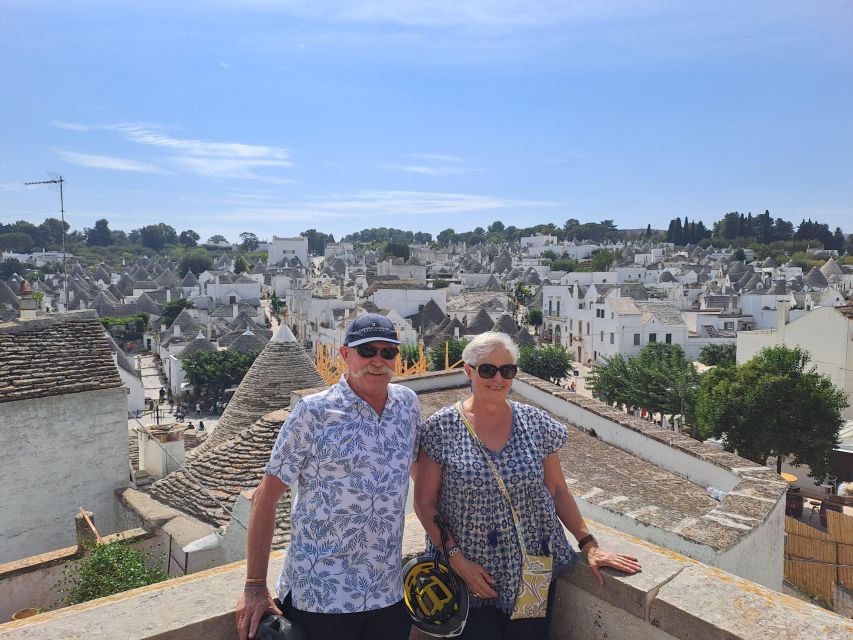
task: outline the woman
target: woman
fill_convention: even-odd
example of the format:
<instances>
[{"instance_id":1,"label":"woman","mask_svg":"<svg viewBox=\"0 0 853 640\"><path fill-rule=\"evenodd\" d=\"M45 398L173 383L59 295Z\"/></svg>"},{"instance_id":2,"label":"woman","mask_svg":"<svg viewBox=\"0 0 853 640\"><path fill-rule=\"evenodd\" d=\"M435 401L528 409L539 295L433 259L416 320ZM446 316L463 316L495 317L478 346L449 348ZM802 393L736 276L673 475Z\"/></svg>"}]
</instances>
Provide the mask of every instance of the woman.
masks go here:
<instances>
[{"instance_id":1,"label":"woman","mask_svg":"<svg viewBox=\"0 0 853 640\"><path fill-rule=\"evenodd\" d=\"M608 566L631 574L641 570L636 558L602 550L588 530L563 475L556 453L568 438L568 428L537 408L506 400L517 370L518 349L510 337L503 333L487 332L475 337L463 350L464 371L471 381L473 394L460 405L479 442L472 438L457 405L442 408L427 420L421 438L422 454L418 460L414 500L418 516L428 535L428 552L433 552L441 540L434 518L440 513L452 534L447 546L451 568L465 583L471 596L471 608L462 638L474 638L534 640L547 637L550 614L543 618L510 619L521 575L522 556L510 505L500 490L486 456L490 458L505 483L524 532L526 550L529 555L550 555L554 561L549 601L554 597L553 578L577 559L560 524L561 520L579 543L599 584L605 583L599 568Z\"/></svg>"}]
</instances>

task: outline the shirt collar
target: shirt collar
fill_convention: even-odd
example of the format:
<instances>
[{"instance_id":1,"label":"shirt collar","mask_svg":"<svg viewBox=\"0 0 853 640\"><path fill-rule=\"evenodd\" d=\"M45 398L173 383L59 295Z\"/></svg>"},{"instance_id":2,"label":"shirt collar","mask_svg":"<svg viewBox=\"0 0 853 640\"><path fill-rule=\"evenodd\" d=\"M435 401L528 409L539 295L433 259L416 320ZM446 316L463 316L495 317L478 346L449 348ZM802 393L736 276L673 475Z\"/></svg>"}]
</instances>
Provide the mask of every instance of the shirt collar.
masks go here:
<instances>
[{"instance_id":1,"label":"shirt collar","mask_svg":"<svg viewBox=\"0 0 853 640\"><path fill-rule=\"evenodd\" d=\"M351 405L357 403L362 403L367 404L367 402L356 393L349 385L344 375L342 375L338 382L341 395L343 400L346 405ZM397 403L398 398L393 385L389 383L388 388L388 396L385 407L386 409Z\"/></svg>"}]
</instances>

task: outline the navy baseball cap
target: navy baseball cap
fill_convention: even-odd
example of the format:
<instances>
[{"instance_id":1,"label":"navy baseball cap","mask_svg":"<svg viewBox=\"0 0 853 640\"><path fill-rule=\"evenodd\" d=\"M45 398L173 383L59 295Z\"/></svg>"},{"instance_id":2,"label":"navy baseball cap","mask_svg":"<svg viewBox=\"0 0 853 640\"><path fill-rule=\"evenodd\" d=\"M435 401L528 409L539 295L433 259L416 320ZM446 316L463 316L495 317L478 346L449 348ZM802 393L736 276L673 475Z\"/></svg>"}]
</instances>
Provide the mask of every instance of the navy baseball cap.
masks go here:
<instances>
[{"instance_id":1,"label":"navy baseball cap","mask_svg":"<svg viewBox=\"0 0 853 640\"><path fill-rule=\"evenodd\" d=\"M393 324L387 317L380 314L368 313L360 316L355 319L348 329L344 341L344 346L352 347L374 341L383 341L396 344L400 344L396 330Z\"/></svg>"}]
</instances>

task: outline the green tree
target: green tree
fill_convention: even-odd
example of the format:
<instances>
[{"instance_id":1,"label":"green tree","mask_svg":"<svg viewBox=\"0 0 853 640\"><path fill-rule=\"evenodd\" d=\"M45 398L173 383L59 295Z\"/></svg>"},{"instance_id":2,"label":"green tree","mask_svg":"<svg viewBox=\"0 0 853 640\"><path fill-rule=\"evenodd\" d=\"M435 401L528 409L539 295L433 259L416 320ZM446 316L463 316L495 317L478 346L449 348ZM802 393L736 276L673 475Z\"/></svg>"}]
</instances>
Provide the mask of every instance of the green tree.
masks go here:
<instances>
[{"instance_id":1,"label":"green tree","mask_svg":"<svg viewBox=\"0 0 853 640\"><path fill-rule=\"evenodd\" d=\"M166 244L177 244L177 234L174 228L163 223L159 223L142 227L137 230L139 234L140 241L142 245L158 252L164 248Z\"/></svg>"},{"instance_id":2,"label":"green tree","mask_svg":"<svg viewBox=\"0 0 853 640\"><path fill-rule=\"evenodd\" d=\"M572 367L572 358L568 351L560 345L546 345L535 347L527 345L522 346L519 361L519 366L522 371L556 384L563 378L567 376Z\"/></svg>"},{"instance_id":3,"label":"green tree","mask_svg":"<svg viewBox=\"0 0 853 640\"><path fill-rule=\"evenodd\" d=\"M531 300L533 296L533 294L530 288L521 282L516 283L514 292L517 303L521 304L525 304Z\"/></svg>"},{"instance_id":4,"label":"green tree","mask_svg":"<svg viewBox=\"0 0 853 640\"><path fill-rule=\"evenodd\" d=\"M701 351L698 360L703 364L710 366L732 366L736 364L736 343L729 343L727 344L707 344Z\"/></svg>"},{"instance_id":5,"label":"green tree","mask_svg":"<svg viewBox=\"0 0 853 640\"><path fill-rule=\"evenodd\" d=\"M167 580L168 576L162 568L146 566L151 563L151 557L122 540L89 547L87 555L77 563L69 563L64 569L64 578L59 582L60 591L65 594L62 604L69 606Z\"/></svg>"},{"instance_id":6,"label":"green tree","mask_svg":"<svg viewBox=\"0 0 853 640\"><path fill-rule=\"evenodd\" d=\"M448 362L451 367L461 360L462 352L467 344L467 341L462 339L451 339L436 348L431 349L429 356L433 371L445 370L445 349L447 344L448 354Z\"/></svg>"},{"instance_id":7,"label":"green tree","mask_svg":"<svg viewBox=\"0 0 853 640\"><path fill-rule=\"evenodd\" d=\"M17 259L12 257L10 257L0 262L0 279L6 280L10 278L13 274L24 275L26 270L24 264Z\"/></svg>"},{"instance_id":8,"label":"green tree","mask_svg":"<svg viewBox=\"0 0 853 640\"><path fill-rule=\"evenodd\" d=\"M456 233L451 227L440 232L436 237L436 242L438 246L448 246L452 242L456 242Z\"/></svg>"},{"instance_id":9,"label":"green tree","mask_svg":"<svg viewBox=\"0 0 853 640\"><path fill-rule=\"evenodd\" d=\"M188 379L193 385L196 392L205 392L208 396L216 398L221 396L225 389L239 385L259 353L253 352L247 354L231 351L217 351L211 352L197 351L181 361Z\"/></svg>"},{"instance_id":10,"label":"green tree","mask_svg":"<svg viewBox=\"0 0 853 640\"><path fill-rule=\"evenodd\" d=\"M449 286L449 282L445 279L441 278L436 278L432 280L432 285L433 289L437 289L446 288Z\"/></svg>"},{"instance_id":11,"label":"green tree","mask_svg":"<svg viewBox=\"0 0 853 640\"><path fill-rule=\"evenodd\" d=\"M7 250L20 253L29 251L35 244L32 237L26 233L20 232L13 232L11 233L0 233L0 250Z\"/></svg>"},{"instance_id":12,"label":"green tree","mask_svg":"<svg viewBox=\"0 0 853 640\"><path fill-rule=\"evenodd\" d=\"M170 326L183 309L190 309L194 308L194 304L189 299L181 298L182 299L172 300L164 305L161 317L161 324L166 327Z\"/></svg>"},{"instance_id":13,"label":"green tree","mask_svg":"<svg viewBox=\"0 0 853 640\"><path fill-rule=\"evenodd\" d=\"M591 271L596 272L607 272L616 260L618 256L618 253L605 250L599 250L592 256L591 263Z\"/></svg>"},{"instance_id":14,"label":"green tree","mask_svg":"<svg viewBox=\"0 0 853 640\"><path fill-rule=\"evenodd\" d=\"M138 313L130 316L116 317L106 316L99 319L108 333L120 341L131 341L141 339L148 325L149 317L147 313Z\"/></svg>"},{"instance_id":15,"label":"green tree","mask_svg":"<svg viewBox=\"0 0 853 640\"><path fill-rule=\"evenodd\" d=\"M62 242L63 230L67 234L70 229L69 223L63 222L59 219L55 218L47 218L38 228L42 236L42 241L46 248L51 247L59 247Z\"/></svg>"},{"instance_id":16,"label":"green tree","mask_svg":"<svg viewBox=\"0 0 853 640\"><path fill-rule=\"evenodd\" d=\"M183 256L179 264L178 273L182 277L190 271L197 275L213 268L213 262L206 250L202 248L198 248Z\"/></svg>"},{"instance_id":17,"label":"green tree","mask_svg":"<svg viewBox=\"0 0 853 640\"><path fill-rule=\"evenodd\" d=\"M108 246L113 244L113 238L107 219L101 219L96 221L94 227L85 229L86 242L87 246Z\"/></svg>"},{"instance_id":18,"label":"green tree","mask_svg":"<svg viewBox=\"0 0 853 640\"><path fill-rule=\"evenodd\" d=\"M401 358L402 362L406 364L406 366L411 366L420 359L420 351L418 345L412 344L402 344L400 347Z\"/></svg>"},{"instance_id":19,"label":"green tree","mask_svg":"<svg viewBox=\"0 0 853 640\"><path fill-rule=\"evenodd\" d=\"M246 252L250 253L258 249L259 243L258 237L254 233L248 232L244 232L240 234L241 241L241 249Z\"/></svg>"},{"instance_id":20,"label":"green tree","mask_svg":"<svg viewBox=\"0 0 853 640\"><path fill-rule=\"evenodd\" d=\"M682 348L678 345L652 343L643 348L638 356L624 361L621 355L617 354L600 363L594 364L587 380L587 387L602 397L605 403L645 408L651 414L658 413L671 416L681 414L693 425L699 380L699 376L691 362L686 359Z\"/></svg>"},{"instance_id":21,"label":"green tree","mask_svg":"<svg viewBox=\"0 0 853 640\"><path fill-rule=\"evenodd\" d=\"M245 259L242 255L238 255L235 260L233 269L235 274L239 274L248 271L248 265Z\"/></svg>"},{"instance_id":22,"label":"green tree","mask_svg":"<svg viewBox=\"0 0 853 640\"><path fill-rule=\"evenodd\" d=\"M397 241L389 241L384 246L385 255L391 255L402 258L404 260L408 260L410 256L410 247L407 242Z\"/></svg>"},{"instance_id":23,"label":"green tree","mask_svg":"<svg viewBox=\"0 0 853 640\"><path fill-rule=\"evenodd\" d=\"M227 239L223 236L219 234L215 234L217 235L212 236L207 240L206 244L211 245L217 245L220 243L227 242Z\"/></svg>"},{"instance_id":24,"label":"green tree","mask_svg":"<svg viewBox=\"0 0 853 640\"><path fill-rule=\"evenodd\" d=\"M180 244L188 248L195 248L198 244L200 237L198 233L193 230L185 230L180 233L178 241Z\"/></svg>"},{"instance_id":25,"label":"green tree","mask_svg":"<svg viewBox=\"0 0 853 640\"><path fill-rule=\"evenodd\" d=\"M846 394L812 366L809 353L799 347L776 346L763 349L751 360L734 368L719 368L709 371L703 379L698 399L697 412L700 427L722 439L724 448L762 465L770 458L775 458L777 472L781 472L782 460L793 455L793 465L807 464L810 468L810 476L821 483L832 472L833 449L838 445L838 431L844 422L842 413L847 404Z\"/></svg>"},{"instance_id":26,"label":"green tree","mask_svg":"<svg viewBox=\"0 0 853 640\"><path fill-rule=\"evenodd\" d=\"M543 313L542 309L536 308L531 308L528 312L528 320L529 324L535 327L541 326L543 322Z\"/></svg>"},{"instance_id":27,"label":"green tree","mask_svg":"<svg viewBox=\"0 0 853 640\"><path fill-rule=\"evenodd\" d=\"M325 247L327 243L334 243L335 241L332 235L320 232L313 228L300 233L300 236L308 238L308 252L313 255L318 256L323 256L325 252Z\"/></svg>"},{"instance_id":28,"label":"green tree","mask_svg":"<svg viewBox=\"0 0 853 640\"><path fill-rule=\"evenodd\" d=\"M560 271L572 272L578 270L578 262L574 259L564 254L562 257L558 258L551 263L551 270Z\"/></svg>"}]
</instances>

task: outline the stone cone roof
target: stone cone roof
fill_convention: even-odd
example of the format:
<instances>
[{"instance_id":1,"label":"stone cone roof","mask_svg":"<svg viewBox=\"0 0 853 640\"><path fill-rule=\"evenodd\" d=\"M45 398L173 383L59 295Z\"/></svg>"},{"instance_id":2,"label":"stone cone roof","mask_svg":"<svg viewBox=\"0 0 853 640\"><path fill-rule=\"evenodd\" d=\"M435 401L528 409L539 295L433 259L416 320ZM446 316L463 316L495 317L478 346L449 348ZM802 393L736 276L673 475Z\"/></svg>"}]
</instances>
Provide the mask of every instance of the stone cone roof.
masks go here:
<instances>
[{"instance_id":1,"label":"stone cone roof","mask_svg":"<svg viewBox=\"0 0 853 640\"><path fill-rule=\"evenodd\" d=\"M291 391L326 386L324 381L310 357L286 325L282 325L257 357L226 408L216 428L207 440L192 453L197 455L231 438L269 412L289 407Z\"/></svg>"},{"instance_id":2,"label":"stone cone roof","mask_svg":"<svg viewBox=\"0 0 853 640\"><path fill-rule=\"evenodd\" d=\"M804 277L804 282L810 287L814 289L822 289L828 287L828 283L824 275L817 267L813 267Z\"/></svg>"},{"instance_id":3,"label":"stone cone roof","mask_svg":"<svg viewBox=\"0 0 853 640\"><path fill-rule=\"evenodd\" d=\"M234 351L244 354L261 351L264 347L267 341L257 335L247 328L238 338L231 342L227 350Z\"/></svg>"},{"instance_id":4,"label":"stone cone roof","mask_svg":"<svg viewBox=\"0 0 853 640\"><path fill-rule=\"evenodd\" d=\"M19 305L18 297L6 283L6 282L0 279L0 305L5 305L14 309L18 309Z\"/></svg>"},{"instance_id":5,"label":"stone cone roof","mask_svg":"<svg viewBox=\"0 0 853 640\"><path fill-rule=\"evenodd\" d=\"M217 351L217 348L205 337L203 333L200 333L179 353L178 358L182 360L200 351L211 352Z\"/></svg>"},{"instance_id":6,"label":"stone cone roof","mask_svg":"<svg viewBox=\"0 0 853 640\"><path fill-rule=\"evenodd\" d=\"M494 322L485 310L481 308L474 317L468 326L465 332L468 335L477 335L484 332L490 331L494 325Z\"/></svg>"},{"instance_id":7,"label":"stone cone roof","mask_svg":"<svg viewBox=\"0 0 853 640\"><path fill-rule=\"evenodd\" d=\"M820 267L820 272L827 278L833 275L843 275L843 271L833 257L830 257L825 264Z\"/></svg>"},{"instance_id":8,"label":"stone cone roof","mask_svg":"<svg viewBox=\"0 0 853 640\"><path fill-rule=\"evenodd\" d=\"M190 269L186 274L180 282L180 287L191 287L198 286L199 282L197 278Z\"/></svg>"},{"instance_id":9,"label":"stone cone roof","mask_svg":"<svg viewBox=\"0 0 853 640\"><path fill-rule=\"evenodd\" d=\"M417 314L411 317L417 324L416 329L427 325L428 323L434 326L439 325L444 321L446 317L444 313L434 300L430 299Z\"/></svg>"},{"instance_id":10,"label":"stone cone roof","mask_svg":"<svg viewBox=\"0 0 853 640\"><path fill-rule=\"evenodd\" d=\"M263 470L269 458L282 424L289 414L285 409L268 413L231 438L213 447L203 447L220 430L219 425L202 444L192 450L194 455L188 458L186 466L192 476L205 486L211 494L231 510L242 491L256 487L263 476ZM147 488L148 493L157 500L201 520L221 527L229 524L231 518L224 509L207 495L183 470L178 470L157 481ZM286 492L278 502L273 540L273 549L283 548L290 539L290 492ZM207 450L197 454L203 448Z\"/></svg>"},{"instance_id":11,"label":"stone cone roof","mask_svg":"<svg viewBox=\"0 0 853 640\"><path fill-rule=\"evenodd\" d=\"M494 275L491 275L483 287L483 291L500 292L504 291L502 287Z\"/></svg>"},{"instance_id":12,"label":"stone cone roof","mask_svg":"<svg viewBox=\"0 0 853 640\"><path fill-rule=\"evenodd\" d=\"M100 280L107 284L111 283L111 277L104 267L102 262L98 267L94 274L95 278Z\"/></svg>"},{"instance_id":13,"label":"stone cone roof","mask_svg":"<svg viewBox=\"0 0 853 640\"><path fill-rule=\"evenodd\" d=\"M508 314L503 314L495 324L492 330L498 332L502 332L514 337L517 332L518 332L519 328Z\"/></svg>"},{"instance_id":14,"label":"stone cone roof","mask_svg":"<svg viewBox=\"0 0 853 640\"><path fill-rule=\"evenodd\" d=\"M520 346L525 345L535 346L535 340L534 336L530 334L526 328L521 328L513 337L515 342Z\"/></svg>"},{"instance_id":15,"label":"stone cone roof","mask_svg":"<svg viewBox=\"0 0 853 640\"><path fill-rule=\"evenodd\" d=\"M466 327L456 318L455 318L449 322L444 329L436 334L430 341L430 346L433 348L441 347L446 342L452 339L455 339L455 329L459 328L459 335L460 339L465 336Z\"/></svg>"}]
</instances>

